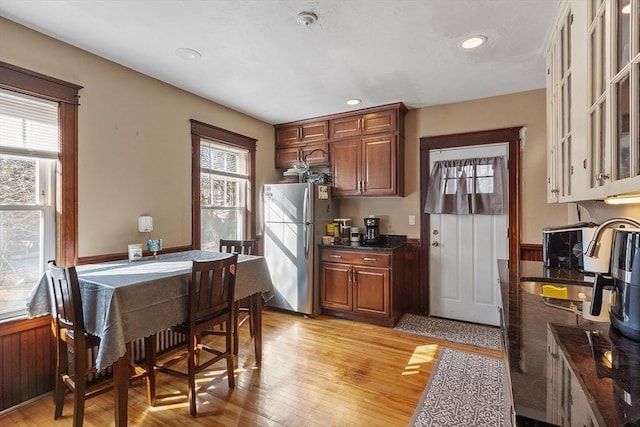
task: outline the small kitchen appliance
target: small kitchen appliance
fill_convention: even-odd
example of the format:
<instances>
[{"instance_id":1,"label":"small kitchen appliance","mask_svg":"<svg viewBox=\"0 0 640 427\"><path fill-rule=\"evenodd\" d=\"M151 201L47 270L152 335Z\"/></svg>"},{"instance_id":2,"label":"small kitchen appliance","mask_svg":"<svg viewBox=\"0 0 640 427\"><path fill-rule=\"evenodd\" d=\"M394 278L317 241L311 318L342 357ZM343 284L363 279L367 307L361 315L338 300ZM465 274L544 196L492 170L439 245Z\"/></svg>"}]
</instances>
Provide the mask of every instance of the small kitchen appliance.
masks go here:
<instances>
[{"instance_id":1,"label":"small kitchen appliance","mask_svg":"<svg viewBox=\"0 0 640 427\"><path fill-rule=\"evenodd\" d=\"M380 233L379 228L380 218L375 217L372 215L368 216L370 217L364 218L364 222L366 230L364 237L364 244L371 244L378 243L380 239Z\"/></svg>"},{"instance_id":2,"label":"small kitchen appliance","mask_svg":"<svg viewBox=\"0 0 640 427\"><path fill-rule=\"evenodd\" d=\"M334 218L334 222L337 222L339 225L339 243L342 245L349 245L350 239L350 234L351 228L350 224L351 222L351 218Z\"/></svg>"},{"instance_id":3,"label":"small kitchen appliance","mask_svg":"<svg viewBox=\"0 0 640 427\"><path fill-rule=\"evenodd\" d=\"M602 307L604 285L613 285L613 294L611 300L611 307L609 315L612 327L622 335L635 341L640 341L640 228L618 228L613 230L613 248L611 254L611 278L607 280L598 274L594 285L593 298L591 309L591 315L598 315Z\"/></svg>"},{"instance_id":4,"label":"small kitchen appliance","mask_svg":"<svg viewBox=\"0 0 640 427\"><path fill-rule=\"evenodd\" d=\"M583 246L583 230L595 229L597 224L590 222L582 222L580 223L555 227L547 227L543 229L543 262L545 267L552 268L584 269L583 256L584 248L588 241Z\"/></svg>"},{"instance_id":5,"label":"small kitchen appliance","mask_svg":"<svg viewBox=\"0 0 640 427\"><path fill-rule=\"evenodd\" d=\"M353 246L359 246L360 244L360 232L358 227L351 227L350 234L350 245Z\"/></svg>"}]
</instances>

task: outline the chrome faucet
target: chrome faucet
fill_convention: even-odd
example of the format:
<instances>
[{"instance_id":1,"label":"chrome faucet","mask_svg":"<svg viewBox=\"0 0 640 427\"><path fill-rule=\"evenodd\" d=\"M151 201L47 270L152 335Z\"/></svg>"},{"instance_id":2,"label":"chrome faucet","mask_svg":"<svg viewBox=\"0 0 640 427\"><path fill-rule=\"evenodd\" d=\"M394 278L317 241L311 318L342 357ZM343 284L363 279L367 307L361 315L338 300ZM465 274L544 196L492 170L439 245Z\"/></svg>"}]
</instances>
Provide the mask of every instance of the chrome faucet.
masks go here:
<instances>
[{"instance_id":1,"label":"chrome faucet","mask_svg":"<svg viewBox=\"0 0 640 427\"><path fill-rule=\"evenodd\" d=\"M584 254L585 255L590 257L594 257L596 255L600 245L600 238L605 229L614 224L625 224L633 226L640 228L640 221L629 217L617 217L615 218L611 218L605 221L597 227L589 244Z\"/></svg>"}]
</instances>

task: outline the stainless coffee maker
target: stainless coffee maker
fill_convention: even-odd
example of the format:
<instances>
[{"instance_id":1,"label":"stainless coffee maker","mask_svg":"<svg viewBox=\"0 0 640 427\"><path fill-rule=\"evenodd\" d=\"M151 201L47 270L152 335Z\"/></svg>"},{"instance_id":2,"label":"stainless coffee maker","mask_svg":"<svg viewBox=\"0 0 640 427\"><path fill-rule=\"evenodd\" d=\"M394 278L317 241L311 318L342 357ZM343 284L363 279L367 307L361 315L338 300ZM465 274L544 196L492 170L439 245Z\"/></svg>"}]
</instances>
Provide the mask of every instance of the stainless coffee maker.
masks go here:
<instances>
[{"instance_id":1,"label":"stainless coffee maker","mask_svg":"<svg viewBox=\"0 0 640 427\"><path fill-rule=\"evenodd\" d=\"M378 243L380 239L380 233L379 228L380 218L375 217L372 215L368 216L370 217L364 218L364 222L366 229L364 236L364 244L371 244Z\"/></svg>"}]
</instances>

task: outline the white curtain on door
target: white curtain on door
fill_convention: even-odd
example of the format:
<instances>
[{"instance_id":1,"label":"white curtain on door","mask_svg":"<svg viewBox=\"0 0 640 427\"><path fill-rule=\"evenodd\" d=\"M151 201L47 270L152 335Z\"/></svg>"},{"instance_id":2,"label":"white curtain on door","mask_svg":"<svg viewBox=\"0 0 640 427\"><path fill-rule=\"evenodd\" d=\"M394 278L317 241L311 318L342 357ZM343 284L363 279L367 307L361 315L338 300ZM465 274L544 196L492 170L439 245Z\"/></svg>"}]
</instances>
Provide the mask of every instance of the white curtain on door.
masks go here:
<instances>
[{"instance_id":1,"label":"white curtain on door","mask_svg":"<svg viewBox=\"0 0 640 427\"><path fill-rule=\"evenodd\" d=\"M454 214L458 215L467 214L504 215L503 156L439 161L434 163L430 176L424 213L435 214Z\"/></svg>"}]
</instances>

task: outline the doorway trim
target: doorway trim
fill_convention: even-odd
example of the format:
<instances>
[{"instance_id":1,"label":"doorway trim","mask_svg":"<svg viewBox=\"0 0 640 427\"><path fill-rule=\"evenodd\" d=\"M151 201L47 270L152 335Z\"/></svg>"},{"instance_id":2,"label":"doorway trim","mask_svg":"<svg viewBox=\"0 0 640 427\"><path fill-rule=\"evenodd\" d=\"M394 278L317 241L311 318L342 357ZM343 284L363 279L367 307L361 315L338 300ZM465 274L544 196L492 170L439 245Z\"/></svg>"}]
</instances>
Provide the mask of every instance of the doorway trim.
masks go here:
<instances>
[{"instance_id":1,"label":"doorway trim","mask_svg":"<svg viewBox=\"0 0 640 427\"><path fill-rule=\"evenodd\" d=\"M508 189L509 193L508 220L509 283L515 283L519 276L520 201L519 185L520 167L520 131L522 126L509 128L426 137L420 137L420 211L422 212L426 201L426 197L430 174L430 150L451 148L499 143L508 143ZM429 315L429 246L430 214L421 213L419 308L421 314Z\"/></svg>"}]
</instances>

